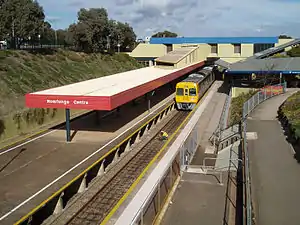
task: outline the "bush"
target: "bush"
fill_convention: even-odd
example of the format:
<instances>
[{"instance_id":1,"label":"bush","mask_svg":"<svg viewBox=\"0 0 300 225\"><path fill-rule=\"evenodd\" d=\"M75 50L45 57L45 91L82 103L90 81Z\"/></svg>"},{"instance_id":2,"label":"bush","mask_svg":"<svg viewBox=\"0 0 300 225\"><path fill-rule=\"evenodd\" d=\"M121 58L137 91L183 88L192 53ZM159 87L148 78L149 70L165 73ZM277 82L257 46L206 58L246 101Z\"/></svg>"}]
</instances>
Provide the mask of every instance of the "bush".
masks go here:
<instances>
[{"instance_id":1,"label":"bush","mask_svg":"<svg viewBox=\"0 0 300 225\"><path fill-rule=\"evenodd\" d=\"M38 108L34 110L34 114L35 120L36 121L38 125L42 125L44 123L45 119L45 109L41 108Z\"/></svg>"},{"instance_id":2,"label":"bush","mask_svg":"<svg viewBox=\"0 0 300 225\"><path fill-rule=\"evenodd\" d=\"M57 112L57 110L58 109L54 108L52 110L51 118L54 118Z\"/></svg>"},{"instance_id":3,"label":"bush","mask_svg":"<svg viewBox=\"0 0 300 225\"><path fill-rule=\"evenodd\" d=\"M30 123L31 125L34 120L34 109L28 109L24 111L23 114L23 118L25 122L29 125Z\"/></svg>"},{"instance_id":4,"label":"bush","mask_svg":"<svg viewBox=\"0 0 300 225\"><path fill-rule=\"evenodd\" d=\"M232 99L231 105L230 108L230 126L235 125L233 124L238 124L242 118L243 111L243 107L244 103L254 95L258 91L251 91L248 93L243 93L237 97Z\"/></svg>"},{"instance_id":5,"label":"bush","mask_svg":"<svg viewBox=\"0 0 300 225\"><path fill-rule=\"evenodd\" d=\"M22 129L21 128L21 126L22 116L20 112L18 112L14 114L13 119L16 125L18 130Z\"/></svg>"},{"instance_id":6,"label":"bush","mask_svg":"<svg viewBox=\"0 0 300 225\"><path fill-rule=\"evenodd\" d=\"M4 119L0 119L0 137L4 134L5 128L6 130L5 124L3 120Z\"/></svg>"},{"instance_id":7,"label":"bush","mask_svg":"<svg viewBox=\"0 0 300 225\"><path fill-rule=\"evenodd\" d=\"M300 91L298 91L298 92L289 97L284 103L282 107L282 111L283 113L287 118L290 124L294 127L296 131L295 132L297 136L300 136Z\"/></svg>"},{"instance_id":8,"label":"bush","mask_svg":"<svg viewBox=\"0 0 300 225\"><path fill-rule=\"evenodd\" d=\"M299 47L295 47L288 51L287 54L291 57L300 57L300 47L298 46Z\"/></svg>"}]
</instances>

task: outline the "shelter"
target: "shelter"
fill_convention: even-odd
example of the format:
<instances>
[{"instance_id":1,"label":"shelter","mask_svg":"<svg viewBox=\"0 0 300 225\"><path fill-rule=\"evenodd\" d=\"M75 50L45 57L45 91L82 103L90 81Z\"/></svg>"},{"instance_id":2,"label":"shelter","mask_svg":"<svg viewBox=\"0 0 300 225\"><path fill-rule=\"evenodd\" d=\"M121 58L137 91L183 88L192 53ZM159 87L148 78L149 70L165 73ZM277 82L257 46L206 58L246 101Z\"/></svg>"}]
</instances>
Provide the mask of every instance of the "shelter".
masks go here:
<instances>
[{"instance_id":1,"label":"shelter","mask_svg":"<svg viewBox=\"0 0 300 225\"><path fill-rule=\"evenodd\" d=\"M62 108L66 109L66 119L67 141L70 141L70 109L104 110L112 110L143 95L156 89L161 86L189 73L198 68L204 66L205 62L201 61L187 66L180 69L175 69L169 70L152 67L148 67L116 74L99 78L87 80L82 82L72 84L50 89L27 94L25 96L26 106L32 108Z\"/></svg>"}]
</instances>

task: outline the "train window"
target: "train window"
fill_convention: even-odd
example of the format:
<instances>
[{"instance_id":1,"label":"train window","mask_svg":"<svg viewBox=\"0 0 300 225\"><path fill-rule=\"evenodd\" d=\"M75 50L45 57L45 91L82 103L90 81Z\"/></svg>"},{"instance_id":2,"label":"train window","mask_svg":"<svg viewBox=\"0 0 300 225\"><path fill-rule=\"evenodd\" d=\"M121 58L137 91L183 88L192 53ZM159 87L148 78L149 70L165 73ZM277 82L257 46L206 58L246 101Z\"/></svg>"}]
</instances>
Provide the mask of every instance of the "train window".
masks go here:
<instances>
[{"instance_id":1,"label":"train window","mask_svg":"<svg viewBox=\"0 0 300 225\"><path fill-rule=\"evenodd\" d=\"M183 96L183 88L177 88L176 93L176 95L181 96Z\"/></svg>"},{"instance_id":2,"label":"train window","mask_svg":"<svg viewBox=\"0 0 300 225\"><path fill-rule=\"evenodd\" d=\"M192 96L196 96L196 89L195 88L191 88L190 90L189 88L189 95Z\"/></svg>"}]
</instances>

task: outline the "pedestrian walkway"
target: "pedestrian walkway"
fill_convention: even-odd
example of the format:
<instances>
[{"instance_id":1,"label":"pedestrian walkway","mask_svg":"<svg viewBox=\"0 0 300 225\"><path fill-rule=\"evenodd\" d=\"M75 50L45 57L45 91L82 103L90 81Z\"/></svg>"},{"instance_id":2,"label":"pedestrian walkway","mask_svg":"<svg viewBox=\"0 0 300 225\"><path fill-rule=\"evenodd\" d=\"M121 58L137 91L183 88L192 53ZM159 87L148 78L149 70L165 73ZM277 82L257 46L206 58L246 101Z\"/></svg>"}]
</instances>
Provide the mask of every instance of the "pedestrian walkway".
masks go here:
<instances>
[{"instance_id":1,"label":"pedestrian walkway","mask_svg":"<svg viewBox=\"0 0 300 225\"><path fill-rule=\"evenodd\" d=\"M253 204L255 213L256 225L281 225L285 224L292 225L298 225L300 220L299 206L300 204L300 166L293 157L293 147L287 142L280 124L276 118L278 107L296 90L290 90L286 93L272 98L266 101L257 107L249 117L247 123L247 128L248 146L250 161L250 168Z\"/></svg>"}]
</instances>

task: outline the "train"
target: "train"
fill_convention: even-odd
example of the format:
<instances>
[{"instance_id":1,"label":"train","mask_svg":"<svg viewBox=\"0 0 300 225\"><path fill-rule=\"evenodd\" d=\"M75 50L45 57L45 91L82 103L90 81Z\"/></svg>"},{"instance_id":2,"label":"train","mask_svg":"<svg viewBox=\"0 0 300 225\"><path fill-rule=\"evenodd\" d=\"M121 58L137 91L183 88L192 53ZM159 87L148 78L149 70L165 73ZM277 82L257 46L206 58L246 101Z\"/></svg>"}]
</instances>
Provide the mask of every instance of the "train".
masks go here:
<instances>
[{"instance_id":1,"label":"train","mask_svg":"<svg viewBox=\"0 0 300 225\"><path fill-rule=\"evenodd\" d=\"M175 99L177 110L181 110L190 111L194 108L205 93L215 80L215 75L214 71L216 67L217 66L205 66L198 71L189 75L187 78L176 84L176 90Z\"/></svg>"}]
</instances>

